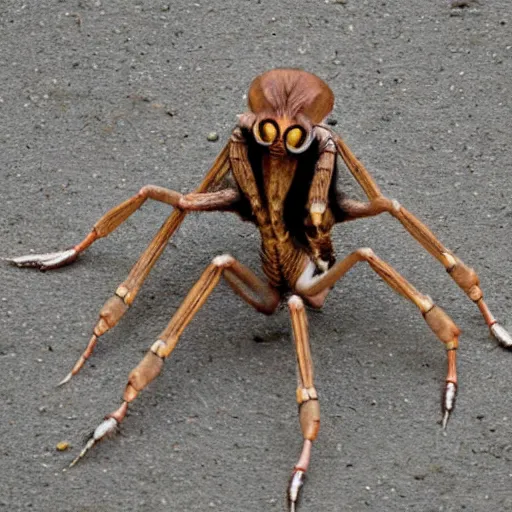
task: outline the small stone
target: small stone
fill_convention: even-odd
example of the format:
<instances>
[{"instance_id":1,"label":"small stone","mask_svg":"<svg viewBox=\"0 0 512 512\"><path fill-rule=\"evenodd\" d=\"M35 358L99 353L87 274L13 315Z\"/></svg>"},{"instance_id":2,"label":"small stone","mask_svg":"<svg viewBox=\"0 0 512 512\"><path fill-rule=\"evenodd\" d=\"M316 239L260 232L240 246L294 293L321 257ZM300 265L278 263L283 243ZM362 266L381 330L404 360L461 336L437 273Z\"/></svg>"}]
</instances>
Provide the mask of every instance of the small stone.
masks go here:
<instances>
[{"instance_id":1,"label":"small stone","mask_svg":"<svg viewBox=\"0 0 512 512\"><path fill-rule=\"evenodd\" d=\"M218 133L213 131L207 134L207 140L211 142L215 142L218 141L219 137Z\"/></svg>"},{"instance_id":2,"label":"small stone","mask_svg":"<svg viewBox=\"0 0 512 512\"><path fill-rule=\"evenodd\" d=\"M70 443L66 441L61 441L56 445L56 449L59 451L65 451L69 449L70 447Z\"/></svg>"},{"instance_id":3,"label":"small stone","mask_svg":"<svg viewBox=\"0 0 512 512\"><path fill-rule=\"evenodd\" d=\"M330 126L336 126L338 122L337 119L330 117L328 119L327 117L326 123Z\"/></svg>"}]
</instances>

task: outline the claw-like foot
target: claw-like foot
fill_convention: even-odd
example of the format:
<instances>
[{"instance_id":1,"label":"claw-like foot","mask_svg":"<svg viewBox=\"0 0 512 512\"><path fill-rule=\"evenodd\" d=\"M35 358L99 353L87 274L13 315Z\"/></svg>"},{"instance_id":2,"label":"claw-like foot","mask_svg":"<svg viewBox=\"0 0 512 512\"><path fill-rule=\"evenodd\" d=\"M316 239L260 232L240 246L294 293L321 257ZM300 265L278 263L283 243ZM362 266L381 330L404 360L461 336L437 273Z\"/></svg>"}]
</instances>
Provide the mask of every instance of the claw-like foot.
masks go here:
<instances>
[{"instance_id":1,"label":"claw-like foot","mask_svg":"<svg viewBox=\"0 0 512 512\"><path fill-rule=\"evenodd\" d=\"M293 471L287 491L288 507L289 512L296 512L298 505L301 490L304 484L306 472L310 462L312 446L312 441L305 438L302 451L299 460L295 466Z\"/></svg>"},{"instance_id":2,"label":"claw-like foot","mask_svg":"<svg viewBox=\"0 0 512 512\"><path fill-rule=\"evenodd\" d=\"M73 373L71 372L69 372L57 385L57 387L61 387L62 386L68 382L69 382L72 377L73 377Z\"/></svg>"},{"instance_id":3,"label":"claw-like foot","mask_svg":"<svg viewBox=\"0 0 512 512\"><path fill-rule=\"evenodd\" d=\"M493 336L498 342L502 346L505 348L512 348L512 337L504 327L497 323L490 326L490 331Z\"/></svg>"},{"instance_id":4,"label":"claw-like foot","mask_svg":"<svg viewBox=\"0 0 512 512\"><path fill-rule=\"evenodd\" d=\"M91 450L93 446L103 439L117 432L119 425L125 416L128 408L128 403L124 401L120 407L113 413L105 417L104 421L98 426L90 436L82 450L74 460L70 463L69 468L73 467L77 462L85 456L87 452Z\"/></svg>"},{"instance_id":5,"label":"claw-like foot","mask_svg":"<svg viewBox=\"0 0 512 512\"><path fill-rule=\"evenodd\" d=\"M296 512L300 492L304 484L305 476L305 471L298 469L294 469L290 482L287 493L289 509L289 512Z\"/></svg>"},{"instance_id":6,"label":"claw-like foot","mask_svg":"<svg viewBox=\"0 0 512 512\"><path fill-rule=\"evenodd\" d=\"M104 420L94 431L89 438L87 442L84 447L76 458L70 463L69 467L73 467L80 459L84 457L89 450L97 443L105 437L114 433L117 431L118 423L115 418L110 417Z\"/></svg>"},{"instance_id":7,"label":"claw-like foot","mask_svg":"<svg viewBox=\"0 0 512 512\"><path fill-rule=\"evenodd\" d=\"M73 262L78 257L78 251L74 248L58 252L39 254L33 254L12 258L3 258L3 260L19 267L28 267L37 268L41 270L48 270L58 268Z\"/></svg>"},{"instance_id":8,"label":"claw-like foot","mask_svg":"<svg viewBox=\"0 0 512 512\"><path fill-rule=\"evenodd\" d=\"M443 430L446 430L447 425L450 415L453 410L455 405L456 393L457 389L456 385L452 382L447 382L445 387L442 406L444 414L443 413L442 426Z\"/></svg>"}]
</instances>

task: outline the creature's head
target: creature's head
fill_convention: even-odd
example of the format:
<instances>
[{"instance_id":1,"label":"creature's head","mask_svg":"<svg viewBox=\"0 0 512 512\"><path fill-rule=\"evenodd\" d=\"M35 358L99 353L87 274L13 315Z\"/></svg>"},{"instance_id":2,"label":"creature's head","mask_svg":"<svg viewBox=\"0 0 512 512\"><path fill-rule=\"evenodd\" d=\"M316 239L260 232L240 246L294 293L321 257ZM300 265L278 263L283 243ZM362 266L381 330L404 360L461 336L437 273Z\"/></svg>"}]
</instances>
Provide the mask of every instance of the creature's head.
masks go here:
<instances>
[{"instance_id":1,"label":"creature's head","mask_svg":"<svg viewBox=\"0 0 512 512\"><path fill-rule=\"evenodd\" d=\"M300 154L308 149L313 139L313 125L319 123L331 112L334 102L334 96L330 88L317 76L299 69L274 69L256 77L251 84L248 95L249 108L255 116L255 121L253 125L253 133L257 142L263 146L280 148L292 154Z\"/></svg>"}]
</instances>

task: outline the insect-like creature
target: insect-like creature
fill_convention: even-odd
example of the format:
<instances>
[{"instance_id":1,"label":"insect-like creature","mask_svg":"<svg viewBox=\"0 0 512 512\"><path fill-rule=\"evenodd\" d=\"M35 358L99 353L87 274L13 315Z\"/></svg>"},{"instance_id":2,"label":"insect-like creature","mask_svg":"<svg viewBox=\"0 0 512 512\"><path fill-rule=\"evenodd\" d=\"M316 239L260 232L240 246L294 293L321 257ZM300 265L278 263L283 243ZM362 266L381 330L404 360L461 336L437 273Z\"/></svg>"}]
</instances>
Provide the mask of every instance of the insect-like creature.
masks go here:
<instances>
[{"instance_id":1,"label":"insect-like creature","mask_svg":"<svg viewBox=\"0 0 512 512\"><path fill-rule=\"evenodd\" d=\"M384 196L366 169L355 157L342 139L322 122L333 108L334 97L330 88L317 76L298 69L275 69L256 77L248 92L249 111L239 116L230 139L195 192L186 195L157 186L146 185L135 195L106 213L79 244L65 251L12 258L11 262L21 267L35 267L46 270L70 263L96 240L110 234L149 198L171 205L174 209L124 281L102 308L91 338L84 352L61 384L65 383L83 367L101 336L116 325L132 303L155 262L189 211L222 211L235 213L257 226L261 237L261 261L266 279L262 280L228 253L215 257L192 288L168 325L139 364L129 375L121 405L98 426L72 465L107 434L114 432L125 417L130 403L161 372L165 358L170 356L182 333L222 277L240 297L259 312L271 315L285 299L289 308L297 359L297 399L304 447L293 470L287 493L290 511L294 511L311 457L312 445L318 434L320 419L318 395L315 388L305 305L321 309L331 287L358 262L365 262L394 290L417 306L426 322L447 349L447 372L442 401L444 429L454 407L457 388L456 353L460 331L450 317L426 295L421 293L369 248L361 248L336 263L330 234L335 224L387 212L397 219L414 238L443 265L452 278L478 307L492 334L503 347L512 348L512 337L496 321L484 301L477 274L440 243L427 227L397 202ZM367 195L367 203L349 199L336 188L338 155Z\"/></svg>"}]
</instances>

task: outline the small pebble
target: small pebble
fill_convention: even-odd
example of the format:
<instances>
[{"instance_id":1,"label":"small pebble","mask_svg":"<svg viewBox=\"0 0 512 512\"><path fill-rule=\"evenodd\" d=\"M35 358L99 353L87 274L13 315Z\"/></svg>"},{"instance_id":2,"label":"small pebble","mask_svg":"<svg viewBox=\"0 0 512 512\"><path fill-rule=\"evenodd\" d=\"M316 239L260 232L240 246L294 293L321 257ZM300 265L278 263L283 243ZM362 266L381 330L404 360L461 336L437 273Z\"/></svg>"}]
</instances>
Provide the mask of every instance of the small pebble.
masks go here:
<instances>
[{"instance_id":1,"label":"small pebble","mask_svg":"<svg viewBox=\"0 0 512 512\"><path fill-rule=\"evenodd\" d=\"M56 445L56 449L59 451L65 451L69 449L70 447L70 443L66 441L61 441Z\"/></svg>"},{"instance_id":2,"label":"small pebble","mask_svg":"<svg viewBox=\"0 0 512 512\"><path fill-rule=\"evenodd\" d=\"M326 119L326 121L329 126L336 126L338 122L337 119L330 117Z\"/></svg>"},{"instance_id":3,"label":"small pebble","mask_svg":"<svg viewBox=\"0 0 512 512\"><path fill-rule=\"evenodd\" d=\"M215 142L218 141L219 137L219 135L215 132L209 132L207 136L207 140L211 142Z\"/></svg>"}]
</instances>

